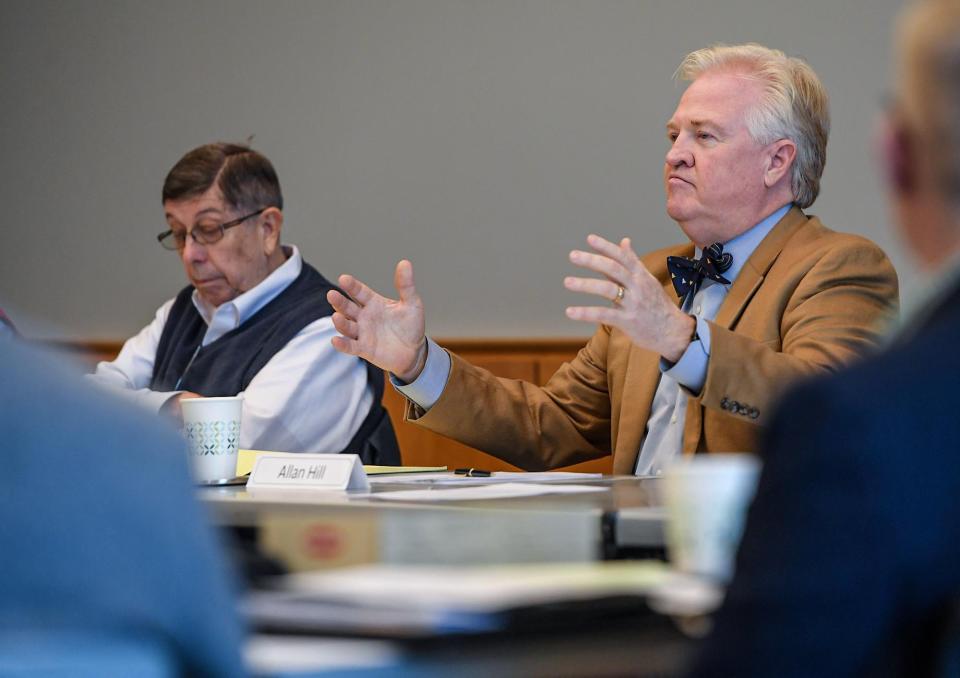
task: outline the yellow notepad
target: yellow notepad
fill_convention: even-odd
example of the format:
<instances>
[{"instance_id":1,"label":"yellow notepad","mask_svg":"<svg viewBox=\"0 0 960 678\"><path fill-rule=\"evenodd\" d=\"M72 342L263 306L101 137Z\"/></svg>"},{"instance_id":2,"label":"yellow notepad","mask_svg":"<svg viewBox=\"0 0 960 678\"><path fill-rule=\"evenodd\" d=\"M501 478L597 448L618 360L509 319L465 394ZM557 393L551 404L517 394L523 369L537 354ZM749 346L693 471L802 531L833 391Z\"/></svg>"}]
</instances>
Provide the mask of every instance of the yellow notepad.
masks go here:
<instances>
[{"instance_id":1,"label":"yellow notepad","mask_svg":"<svg viewBox=\"0 0 960 678\"><path fill-rule=\"evenodd\" d=\"M364 465L364 469L368 476L373 475L399 474L412 473L441 472L447 470L447 466L391 466L369 465Z\"/></svg>"}]
</instances>

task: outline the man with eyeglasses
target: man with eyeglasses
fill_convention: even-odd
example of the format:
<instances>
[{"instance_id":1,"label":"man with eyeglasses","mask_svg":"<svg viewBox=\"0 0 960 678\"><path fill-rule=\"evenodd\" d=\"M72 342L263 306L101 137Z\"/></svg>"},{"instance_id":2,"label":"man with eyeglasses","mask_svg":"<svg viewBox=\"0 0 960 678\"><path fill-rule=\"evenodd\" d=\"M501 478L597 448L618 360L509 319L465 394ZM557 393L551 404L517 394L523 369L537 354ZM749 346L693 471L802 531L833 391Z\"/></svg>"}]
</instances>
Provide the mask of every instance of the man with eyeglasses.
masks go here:
<instances>
[{"instance_id":1,"label":"man with eyeglasses","mask_svg":"<svg viewBox=\"0 0 960 678\"><path fill-rule=\"evenodd\" d=\"M93 376L96 381L128 391L137 400L152 409L178 416L182 398L244 395L241 448L312 452L355 452L368 463L399 463L399 453L389 419L381 404L383 372L362 360L341 354L330 345L335 332L326 293L335 288L302 258L296 246L281 244L283 198L277 176L270 160L243 144L215 143L198 147L185 154L168 173L161 193L168 229L156 237L163 247L178 254L190 284L159 308L152 323L126 342L115 361L99 363Z\"/></svg>"}]
</instances>

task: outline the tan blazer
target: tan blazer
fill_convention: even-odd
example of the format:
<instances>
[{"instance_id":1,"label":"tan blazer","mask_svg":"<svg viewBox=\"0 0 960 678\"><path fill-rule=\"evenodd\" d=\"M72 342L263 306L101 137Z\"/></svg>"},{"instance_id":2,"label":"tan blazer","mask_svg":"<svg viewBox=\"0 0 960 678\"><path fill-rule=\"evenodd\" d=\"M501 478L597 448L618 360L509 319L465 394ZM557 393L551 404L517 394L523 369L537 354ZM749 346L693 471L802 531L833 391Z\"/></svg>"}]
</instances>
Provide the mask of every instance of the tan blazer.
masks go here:
<instances>
[{"instance_id":1,"label":"tan blazer","mask_svg":"<svg viewBox=\"0 0 960 678\"><path fill-rule=\"evenodd\" d=\"M804 376L833 370L874 350L898 309L898 281L891 263L878 247L862 237L834 232L793 207L763 240L741 270L711 325L711 351L703 393L689 395L683 441L683 452L755 451L759 433L778 395L790 383ZM624 332L602 325L574 360L563 365L542 388L522 381L500 379L452 354L451 377L437 403L427 412L408 402L406 419L530 470L549 469L614 453L614 474L633 474L660 374L658 355L634 345ZM694 255L692 243L653 252L642 260L671 296L676 298L666 268L666 255Z\"/></svg>"}]
</instances>

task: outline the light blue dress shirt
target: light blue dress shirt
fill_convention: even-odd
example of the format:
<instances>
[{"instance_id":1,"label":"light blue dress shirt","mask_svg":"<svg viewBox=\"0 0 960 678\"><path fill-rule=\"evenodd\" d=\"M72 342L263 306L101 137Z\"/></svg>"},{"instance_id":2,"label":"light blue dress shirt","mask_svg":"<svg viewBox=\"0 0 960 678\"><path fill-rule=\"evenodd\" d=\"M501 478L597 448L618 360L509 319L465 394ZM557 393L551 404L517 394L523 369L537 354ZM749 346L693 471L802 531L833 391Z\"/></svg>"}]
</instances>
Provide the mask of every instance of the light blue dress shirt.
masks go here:
<instances>
[{"instance_id":1,"label":"light blue dress shirt","mask_svg":"<svg viewBox=\"0 0 960 678\"><path fill-rule=\"evenodd\" d=\"M680 455L688 392L696 394L700 392L706 379L710 350L710 332L707 320L714 319L727 293L728 286L706 280L684 311L696 317L698 340L692 342L675 365L661 359L661 377L653 401L635 472L639 475L659 475L665 465ZM450 355L429 337L425 368L414 382L405 385L390 374L391 382L399 392L425 410L429 410L438 400L444 389L451 369ZM723 249L734 257L731 266L723 275L732 283L752 253L777 222L781 220L792 205L787 203L755 226L725 244ZM698 247L695 256L702 255Z\"/></svg>"}]
</instances>

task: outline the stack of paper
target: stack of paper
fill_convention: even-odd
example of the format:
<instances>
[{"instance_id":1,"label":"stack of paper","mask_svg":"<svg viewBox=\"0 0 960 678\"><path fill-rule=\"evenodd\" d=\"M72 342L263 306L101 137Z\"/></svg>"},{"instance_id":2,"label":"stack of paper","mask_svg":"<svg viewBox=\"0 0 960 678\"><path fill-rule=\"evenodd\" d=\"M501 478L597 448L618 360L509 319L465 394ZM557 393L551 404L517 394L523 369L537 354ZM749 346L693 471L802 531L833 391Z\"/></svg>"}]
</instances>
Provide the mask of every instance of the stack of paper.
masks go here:
<instances>
[{"instance_id":1,"label":"stack of paper","mask_svg":"<svg viewBox=\"0 0 960 678\"><path fill-rule=\"evenodd\" d=\"M634 600L637 611L643 608L643 596L672 576L664 563L656 561L570 564L539 564L490 567L425 567L374 565L322 573L299 574L286 577L282 590L254 593L246 600L246 609L253 623L260 628L400 637L442 633L473 633L508 629L516 612L521 611L527 623L539 607L554 624L565 603L579 615L590 605L595 611L614 600L622 610L625 598Z\"/></svg>"},{"instance_id":2,"label":"stack of paper","mask_svg":"<svg viewBox=\"0 0 960 678\"><path fill-rule=\"evenodd\" d=\"M473 485L465 487L456 487L430 488L419 490L401 490L380 492L369 496L377 500L430 502L439 501L456 501L526 497L551 494L576 494L608 491L608 487L559 484L500 483L496 484Z\"/></svg>"}]
</instances>

